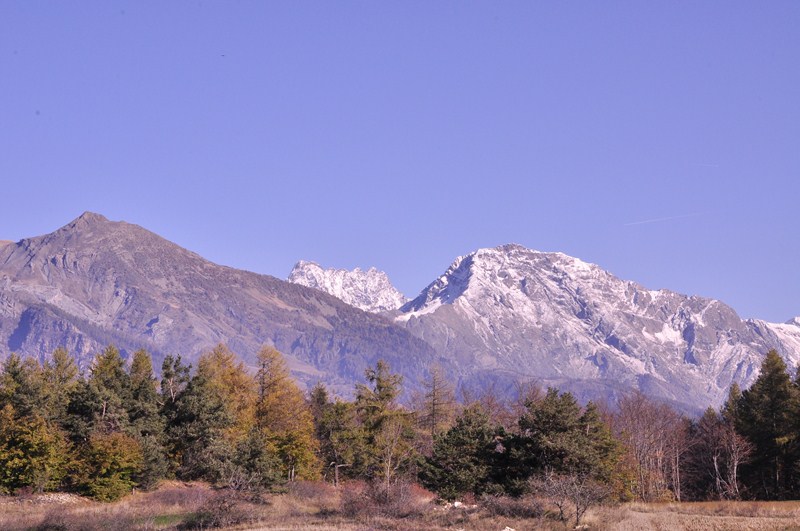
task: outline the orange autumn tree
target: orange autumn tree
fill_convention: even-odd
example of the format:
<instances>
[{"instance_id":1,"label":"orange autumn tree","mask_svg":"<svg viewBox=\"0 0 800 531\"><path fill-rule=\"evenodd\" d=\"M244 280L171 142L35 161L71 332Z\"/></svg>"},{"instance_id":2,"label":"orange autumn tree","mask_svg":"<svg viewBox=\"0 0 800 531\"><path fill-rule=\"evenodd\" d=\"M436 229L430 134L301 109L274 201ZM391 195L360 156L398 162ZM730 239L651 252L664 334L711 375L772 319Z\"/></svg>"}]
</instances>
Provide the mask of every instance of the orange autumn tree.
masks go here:
<instances>
[{"instance_id":1,"label":"orange autumn tree","mask_svg":"<svg viewBox=\"0 0 800 531\"><path fill-rule=\"evenodd\" d=\"M258 395L255 411L256 415L255 422L256 428L265 439L274 445L280 465L283 478L291 480L296 479L315 479L319 474L319 463L317 457L318 442L315 437L313 418L310 408L298 386L292 379L280 352L273 347L265 346L258 353L258 369L256 376Z\"/></svg>"}]
</instances>

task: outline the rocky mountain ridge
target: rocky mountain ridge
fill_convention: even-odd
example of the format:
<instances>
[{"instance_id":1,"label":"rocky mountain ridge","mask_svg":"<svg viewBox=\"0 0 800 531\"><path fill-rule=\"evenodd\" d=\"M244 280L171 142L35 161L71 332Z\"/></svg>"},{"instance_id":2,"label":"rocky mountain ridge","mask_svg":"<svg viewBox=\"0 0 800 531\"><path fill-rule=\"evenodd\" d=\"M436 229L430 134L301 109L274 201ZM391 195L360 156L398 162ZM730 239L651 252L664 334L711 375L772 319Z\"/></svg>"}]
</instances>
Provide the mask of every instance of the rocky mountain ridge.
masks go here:
<instances>
[{"instance_id":1,"label":"rocky mountain ridge","mask_svg":"<svg viewBox=\"0 0 800 531\"><path fill-rule=\"evenodd\" d=\"M781 325L739 318L735 311L720 301L661 290L649 290L631 281L622 281L599 267L561 253L543 253L512 244L490 249L482 249L456 259L446 272L400 309L394 320L462 366L471 368L464 380L512 380L521 376L573 390L576 394L613 396L632 387L669 401L700 406L721 403L733 380L747 387L756 377L763 355L774 347L794 368L800 360L800 327L797 319Z\"/></svg>"},{"instance_id":2,"label":"rocky mountain ridge","mask_svg":"<svg viewBox=\"0 0 800 531\"><path fill-rule=\"evenodd\" d=\"M293 268L288 278L289 282L302 285L320 290L337 297L347 303L368 312L378 312L394 310L405 304L409 300L403 294L392 285L386 273L373 267L365 271L358 268L352 270L325 268L314 262L301 260Z\"/></svg>"}]
</instances>

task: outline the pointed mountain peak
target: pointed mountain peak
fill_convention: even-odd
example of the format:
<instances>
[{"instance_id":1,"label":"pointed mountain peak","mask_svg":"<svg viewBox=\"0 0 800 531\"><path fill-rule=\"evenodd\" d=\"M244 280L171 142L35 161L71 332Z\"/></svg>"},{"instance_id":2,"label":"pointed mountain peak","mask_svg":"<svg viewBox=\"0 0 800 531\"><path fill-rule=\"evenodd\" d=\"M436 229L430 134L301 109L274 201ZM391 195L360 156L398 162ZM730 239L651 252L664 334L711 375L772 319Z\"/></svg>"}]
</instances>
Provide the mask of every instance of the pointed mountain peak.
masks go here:
<instances>
[{"instance_id":1,"label":"pointed mountain peak","mask_svg":"<svg viewBox=\"0 0 800 531\"><path fill-rule=\"evenodd\" d=\"M88 211L86 211L74 220L71 224L83 223L91 225L97 224L108 223L109 221L107 218L100 214Z\"/></svg>"},{"instance_id":2,"label":"pointed mountain peak","mask_svg":"<svg viewBox=\"0 0 800 531\"><path fill-rule=\"evenodd\" d=\"M115 224L102 215L94 212L86 211L66 225L60 228L56 233L62 233L64 232L71 233L75 231L84 231L88 229L94 229Z\"/></svg>"},{"instance_id":3,"label":"pointed mountain peak","mask_svg":"<svg viewBox=\"0 0 800 531\"><path fill-rule=\"evenodd\" d=\"M478 249L464 256L459 256L441 276L423 290L419 296L401 307L403 314L396 319L402 321L411 317L433 312L441 306L451 304L472 290L472 297L501 297L504 290L527 293L531 285L547 278L559 278L563 282L588 282L618 280L598 266L560 252L546 252L534 250L513 242L495 247Z\"/></svg>"}]
</instances>

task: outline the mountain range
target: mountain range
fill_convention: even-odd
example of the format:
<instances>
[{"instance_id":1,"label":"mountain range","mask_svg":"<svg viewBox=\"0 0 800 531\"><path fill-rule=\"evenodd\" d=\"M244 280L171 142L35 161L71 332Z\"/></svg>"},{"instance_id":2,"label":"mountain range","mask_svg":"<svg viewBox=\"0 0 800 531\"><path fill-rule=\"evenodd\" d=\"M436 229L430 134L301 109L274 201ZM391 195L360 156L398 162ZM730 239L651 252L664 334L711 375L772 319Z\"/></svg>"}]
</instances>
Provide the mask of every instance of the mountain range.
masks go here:
<instances>
[{"instance_id":1,"label":"mountain range","mask_svg":"<svg viewBox=\"0 0 800 531\"><path fill-rule=\"evenodd\" d=\"M793 369L800 360L800 317L779 325L759 320L742 320L732 308L717 300L683 295L667 290L649 290L634 282L621 280L599 267L561 253L539 252L512 244L489 249L482 249L456 259L449 268L414 299L385 314L446 357L463 385L479 389L491 384L506 389L522 379L569 390L584 400L602 396L610 399L633 388L691 410L722 402L734 381L747 388L757 376L763 354L775 348ZM315 287L325 289L332 284L318 278L324 274L317 270ZM350 296L359 291L355 275L352 279ZM296 274L301 261L289 279L302 282ZM341 284L343 271L334 272Z\"/></svg>"},{"instance_id":2,"label":"mountain range","mask_svg":"<svg viewBox=\"0 0 800 531\"><path fill-rule=\"evenodd\" d=\"M380 270L328 270L312 262L299 261L287 280L217 265L134 224L110 221L99 214L86 213L52 234L0 245L0 357L13 351L42 358L61 345L70 350L84 369L93 355L111 342L125 353L144 347L158 360L174 352L191 361L218 343L225 343L249 364L262 344L273 345L284 353L294 374L305 386L322 380L344 395L379 358L405 377L406 389L418 388L433 363L443 366L454 382L474 392L489 388L503 394L523 380L573 391L580 399L613 398L634 388L692 411L720 403L734 380L746 388L755 379L764 353L775 348L794 369L800 360L800 318L781 324L741 319L734 310L720 301L663 290L649 290L631 281L620 280L600 267L560 253L537 252L514 244L479 250L459 258L413 300L406 299Z\"/></svg>"}]
</instances>

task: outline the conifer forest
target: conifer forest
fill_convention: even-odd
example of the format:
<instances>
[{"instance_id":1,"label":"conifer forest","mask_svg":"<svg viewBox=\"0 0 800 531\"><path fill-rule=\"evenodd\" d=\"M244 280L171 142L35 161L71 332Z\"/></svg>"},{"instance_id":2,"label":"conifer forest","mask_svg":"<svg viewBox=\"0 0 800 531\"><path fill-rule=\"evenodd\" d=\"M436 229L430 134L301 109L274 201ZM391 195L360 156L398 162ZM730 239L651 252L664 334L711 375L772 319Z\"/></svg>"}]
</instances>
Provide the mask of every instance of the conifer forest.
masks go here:
<instances>
[{"instance_id":1,"label":"conifer forest","mask_svg":"<svg viewBox=\"0 0 800 531\"><path fill-rule=\"evenodd\" d=\"M165 357L157 380L150 356L140 349L126 361L112 345L96 356L90 370L81 375L69 354L60 348L44 361L10 355L4 363L0 383L0 488L3 493L67 491L104 501L116 500L136 489L153 489L162 479L198 480L236 491L275 490L299 480L318 480L338 485L357 479L388 495L397 484L419 483L445 501L494 496L519 497L530 493L566 501L577 522L588 506L606 501L781 500L800 496L800 384L775 351L766 354L758 380L750 389L733 388L721 409L710 408L694 419L634 391L613 404L578 403L572 394L520 385L517 400L502 400L490 392L472 396L467 389L457 401L455 389L438 368L432 366L423 391L400 404L403 381L383 361L366 371L364 382L355 386L352 401L333 396L320 383L305 395L293 381L280 353L269 346L260 350L256 370L249 369L223 344L202 356L196 367L187 366L178 355Z\"/></svg>"}]
</instances>

